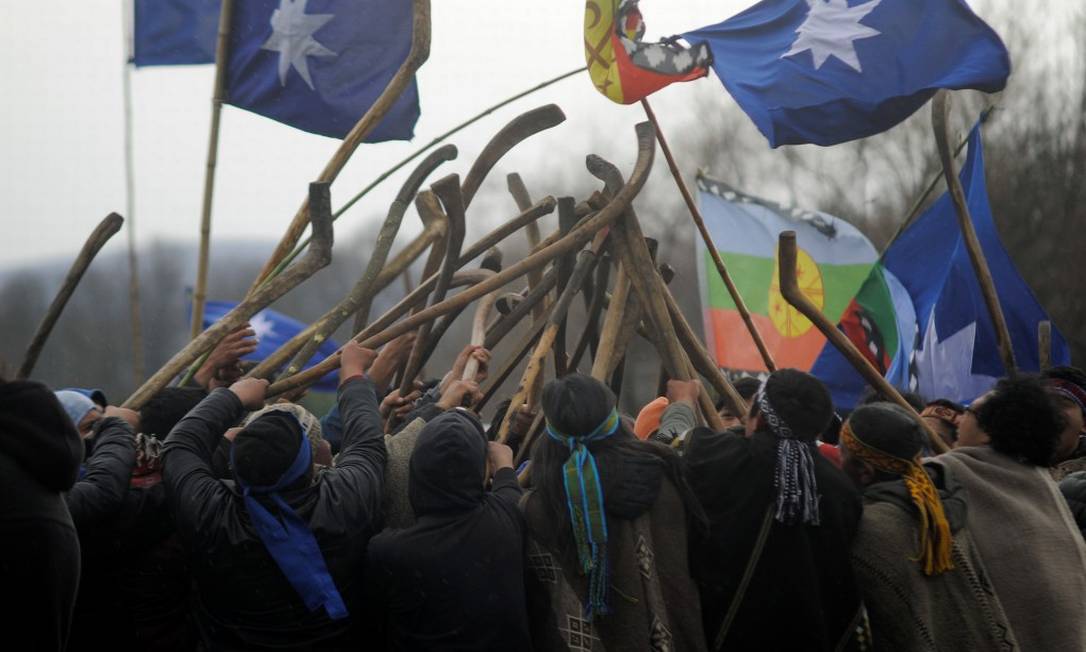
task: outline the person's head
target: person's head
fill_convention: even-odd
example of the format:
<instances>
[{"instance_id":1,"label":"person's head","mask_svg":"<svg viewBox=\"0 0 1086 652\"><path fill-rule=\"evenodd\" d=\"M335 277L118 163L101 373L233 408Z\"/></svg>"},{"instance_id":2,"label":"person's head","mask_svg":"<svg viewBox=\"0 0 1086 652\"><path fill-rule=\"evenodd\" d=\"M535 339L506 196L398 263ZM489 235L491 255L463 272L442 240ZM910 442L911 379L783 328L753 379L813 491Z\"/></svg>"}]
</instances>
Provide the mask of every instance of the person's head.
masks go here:
<instances>
[{"instance_id":1,"label":"person's head","mask_svg":"<svg viewBox=\"0 0 1086 652\"><path fill-rule=\"evenodd\" d=\"M873 388L869 388L861 398L857 405L865 405L884 402L891 403L895 402L893 399ZM918 412L923 411L925 404L925 400L918 394L914 392L901 392L901 396L912 408Z\"/></svg>"},{"instance_id":2,"label":"person's head","mask_svg":"<svg viewBox=\"0 0 1086 652\"><path fill-rule=\"evenodd\" d=\"M992 393L988 392L975 399L969 406L965 407L962 414L959 418L955 441L952 448L983 446L990 444L990 438L981 425L977 418L978 411Z\"/></svg>"},{"instance_id":3,"label":"person's head","mask_svg":"<svg viewBox=\"0 0 1086 652\"><path fill-rule=\"evenodd\" d=\"M185 415L199 404L207 396L207 392L201 388L191 387L166 387L152 396L140 410L140 422L141 430L146 434L153 435L161 439L165 439L173 428Z\"/></svg>"},{"instance_id":4,"label":"person's head","mask_svg":"<svg viewBox=\"0 0 1086 652\"><path fill-rule=\"evenodd\" d=\"M902 472L900 468L895 470L892 463L888 464L870 451L878 451L893 459L910 462L920 455L926 440L926 434L912 415L902 407L889 403L873 403L856 408L850 415L846 423L848 429L842 428L842 469L861 488L874 483L896 479Z\"/></svg>"},{"instance_id":5,"label":"person's head","mask_svg":"<svg viewBox=\"0 0 1086 652\"><path fill-rule=\"evenodd\" d=\"M1064 418L1064 427L1061 434L1055 460L1057 462L1064 461L1073 456L1080 443L1080 439L1086 431L1086 373L1076 367L1058 366L1045 371L1041 376L1045 385Z\"/></svg>"},{"instance_id":6,"label":"person's head","mask_svg":"<svg viewBox=\"0 0 1086 652\"><path fill-rule=\"evenodd\" d=\"M445 412L428 422L420 432L409 462L408 496L416 517L427 515L451 515L470 511L478 507L484 498L487 443L482 425L474 414L466 410L454 409Z\"/></svg>"},{"instance_id":7,"label":"person's head","mask_svg":"<svg viewBox=\"0 0 1086 652\"><path fill-rule=\"evenodd\" d=\"M793 369L781 369L770 374L761 390L777 415L787 426L798 440L809 443L815 441L831 422L834 412L831 397L825 386L815 376ZM772 429L757 400L752 400L747 425L748 436L757 431L771 432Z\"/></svg>"},{"instance_id":8,"label":"person's head","mask_svg":"<svg viewBox=\"0 0 1086 652\"><path fill-rule=\"evenodd\" d=\"M750 376L745 376L734 381L733 385L740 397L749 403L751 399L757 391L761 384L761 382L758 378ZM724 424L725 429L741 425L741 415L733 414L730 404L723 398L719 398L716 404L716 408Z\"/></svg>"},{"instance_id":9,"label":"person's head","mask_svg":"<svg viewBox=\"0 0 1086 652\"><path fill-rule=\"evenodd\" d=\"M261 409L250 414L242 425L247 425L264 414L275 412L285 412L293 415L297 420L310 444L313 463L320 466L329 467L333 465L333 458L330 444L324 437L322 421L301 405L284 401L268 405Z\"/></svg>"},{"instance_id":10,"label":"person's head","mask_svg":"<svg viewBox=\"0 0 1086 652\"><path fill-rule=\"evenodd\" d=\"M930 402L920 411L920 415L933 431L938 434L949 447L953 447L958 436L958 424L965 411L965 407L947 399L937 399Z\"/></svg>"},{"instance_id":11,"label":"person's head","mask_svg":"<svg viewBox=\"0 0 1086 652\"><path fill-rule=\"evenodd\" d=\"M303 427L296 416L289 411L277 410L263 413L248 422L234 438L231 451L231 464L235 478L244 486L264 488L274 487L279 491L303 488L311 483L314 473L314 457L315 447L303 431Z\"/></svg>"},{"instance_id":12,"label":"person's head","mask_svg":"<svg viewBox=\"0 0 1086 652\"><path fill-rule=\"evenodd\" d=\"M63 390L54 392L58 400L82 438L86 439L93 435L95 427L103 416L103 411L85 394L72 390Z\"/></svg>"},{"instance_id":13,"label":"person's head","mask_svg":"<svg viewBox=\"0 0 1086 652\"><path fill-rule=\"evenodd\" d=\"M970 406L980 428L990 439L989 445L996 451L1025 463L1037 466L1046 466L1052 463L1064 424L1062 416L1051 396L1037 377L1021 376L1013 379L1007 378L1001 379L978 407Z\"/></svg>"}]
</instances>

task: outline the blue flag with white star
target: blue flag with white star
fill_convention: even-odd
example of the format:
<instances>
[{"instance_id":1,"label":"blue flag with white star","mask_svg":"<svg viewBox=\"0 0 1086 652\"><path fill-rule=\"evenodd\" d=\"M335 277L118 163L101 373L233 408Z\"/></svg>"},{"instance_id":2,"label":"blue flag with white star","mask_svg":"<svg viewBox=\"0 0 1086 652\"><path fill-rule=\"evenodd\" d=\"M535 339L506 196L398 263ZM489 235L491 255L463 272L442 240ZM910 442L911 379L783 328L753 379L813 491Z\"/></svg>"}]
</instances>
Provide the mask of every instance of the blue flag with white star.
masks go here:
<instances>
[{"instance_id":1,"label":"blue flag with white star","mask_svg":"<svg viewBox=\"0 0 1086 652\"><path fill-rule=\"evenodd\" d=\"M1005 372L999 353L996 334L966 248L950 196L945 193L894 242L858 294L855 321L864 334L859 336L848 328L849 311L840 326L864 353L887 349L884 376L901 389L916 392L929 401L942 397L967 404L988 390ZM1039 371L1038 323L1049 319L1001 243L994 224L986 190L979 124L970 135L968 160L959 175L977 234L990 269L1009 331L1019 370ZM865 390L865 382L834 346L827 343L810 372L826 384L839 407L852 407ZM1070 364L1070 350L1059 330L1053 324L1051 360L1054 365ZM872 359L877 368L885 366Z\"/></svg>"},{"instance_id":2,"label":"blue flag with white star","mask_svg":"<svg viewBox=\"0 0 1086 652\"><path fill-rule=\"evenodd\" d=\"M153 66L207 64L214 63L221 0L133 0L133 43L132 62L137 66Z\"/></svg>"},{"instance_id":3,"label":"blue flag with white star","mask_svg":"<svg viewBox=\"0 0 1086 652\"><path fill-rule=\"evenodd\" d=\"M242 359L253 361L262 361L299 333L306 328L306 324L271 309L265 309L255 314L249 321L258 343L256 350ZM206 301L202 327L207 328L222 318L238 304L225 301ZM308 369L339 350L339 345L330 339L326 339L303 368ZM331 372L313 385L313 389L319 391L335 391L338 385L337 372Z\"/></svg>"},{"instance_id":4,"label":"blue flag with white star","mask_svg":"<svg viewBox=\"0 0 1086 652\"><path fill-rule=\"evenodd\" d=\"M1009 55L998 35L961 0L765 0L721 23L683 34L687 42L707 42L713 54L713 69L723 84L773 146L809 143L831 145L876 134L891 128L915 112L939 89L975 89L991 93L1003 89L1010 71Z\"/></svg>"},{"instance_id":5,"label":"blue flag with white star","mask_svg":"<svg viewBox=\"0 0 1086 652\"><path fill-rule=\"evenodd\" d=\"M231 30L229 63L227 70L227 102L305 131L342 139L377 99L409 53L412 34L412 3L406 0L247 0L235 3ZM411 139L419 113L417 87L414 79L379 125L366 137L368 142Z\"/></svg>"}]
</instances>

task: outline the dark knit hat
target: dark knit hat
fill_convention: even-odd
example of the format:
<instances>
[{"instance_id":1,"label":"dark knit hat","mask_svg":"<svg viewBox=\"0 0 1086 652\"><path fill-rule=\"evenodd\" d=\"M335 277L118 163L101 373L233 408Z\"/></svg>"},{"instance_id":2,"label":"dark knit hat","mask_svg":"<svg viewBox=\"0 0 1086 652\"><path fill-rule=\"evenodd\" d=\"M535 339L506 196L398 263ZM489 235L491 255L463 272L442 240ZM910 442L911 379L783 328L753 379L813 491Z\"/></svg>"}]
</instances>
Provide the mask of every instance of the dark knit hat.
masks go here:
<instances>
[{"instance_id":1,"label":"dark knit hat","mask_svg":"<svg viewBox=\"0 0 1086 652\"><path fill-rule=\"evenodd\" d=\"M910 460L920 454L927 440L926 434L913 416L905 409L895 404L887 403L873 403L856 408L848 417L852 433L866 444L898 458Z\"/></svg>"},{"instance_id":2,"label":"dark knit hat","mask_svg":"<svg viewBox=\"0 0 1086 652\"><path fill-rule=\"evenodd\" d=\"M258 487L274 485L288 469L297 457L302 441L302 429L297 419L291 414L284 412L270 412L261 416L246 426L235 438L233 456L234 472L238 479L250 486Z\"/></svg>"},{"instance_id":3,"label":"dark knit hat","mask_svg":"<svg viewBox=\"0 0 1086 652\"><path fill-rule=\"evenodd\" d=\"M544 388L542 398L542 408L548 424L559 432L584 435L592 431L602 422L607 419L616 406L615 396L605 384L587 375L576 373L572 373L548 382Z\"/></svg>"}]
</instances>

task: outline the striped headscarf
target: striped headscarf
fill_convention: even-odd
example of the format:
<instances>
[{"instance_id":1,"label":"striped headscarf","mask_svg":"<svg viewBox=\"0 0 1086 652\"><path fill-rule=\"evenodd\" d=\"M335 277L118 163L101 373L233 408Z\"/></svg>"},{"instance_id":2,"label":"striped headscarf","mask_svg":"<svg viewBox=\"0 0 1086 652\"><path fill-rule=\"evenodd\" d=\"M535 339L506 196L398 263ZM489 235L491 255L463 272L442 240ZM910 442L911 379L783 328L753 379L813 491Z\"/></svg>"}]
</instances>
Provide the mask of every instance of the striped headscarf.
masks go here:
<instances>
[{"instance_id":1,"label":"striped headscarf","mask_svg":"<svg viewBox=\"0 0 1086 652\"><path fill-rule=\"evenodd\" d=\"M922 467L919 453L910 460L889 453L860 440L853 431L850 423L846 422L840 432L841 443L850 454L866 462L876 469L885 473L901 476L920 517L919 540L920 552L914 560L919 562L925 575L933 576L954 569L951 555L953 540L949 524L937 490L929 475Z\"/></svg>"},{"instance_id":2,"label":"striped headscarf","mask_svg":"<svg viewBox=\"0 0 1086 652\"><path fill-rule=\"evenodd\" d=\"M769 398L766 389L769 378L766 378L753 399L764 421L778 439L774 486L777 492L775 518L779 522L790 525L799 523L819 526L819 498L815 475L811 444L799 440L787 423L777 412Z\"/></svg>"},{"instance_id":3,"label":"striped headscarf","mask_svg":"<svg viewBox=\"0 0 1086 652\"><path fill-rule=\"evenodd\" d=\"M608 604L609 568L607 556L608 531L604 506L604 494L596 461L586 444L606 439L619 430L620 422L618 411L613 408L610 415L591 432L584 434L569 434L558 431L548 420L545 430L550 438L569 447L570 454L563 466L564 489L577 551L581 574L589 577L588 595L585 608L585 617L591 621L595 615L605 615L611 611Z\"/></svg>"}]
</instances>

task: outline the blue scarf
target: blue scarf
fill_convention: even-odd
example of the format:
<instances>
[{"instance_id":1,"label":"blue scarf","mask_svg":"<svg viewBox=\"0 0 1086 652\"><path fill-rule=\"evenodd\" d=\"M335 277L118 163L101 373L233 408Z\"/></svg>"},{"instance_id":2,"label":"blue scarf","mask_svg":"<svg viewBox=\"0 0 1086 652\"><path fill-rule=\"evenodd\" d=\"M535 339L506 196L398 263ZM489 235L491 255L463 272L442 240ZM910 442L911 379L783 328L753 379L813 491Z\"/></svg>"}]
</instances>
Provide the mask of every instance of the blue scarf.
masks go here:
<instances>
[{"instance_id":1,"label":"blue scarf","mask_svg":"<svg viewBox=\"0 0 1086 652\"><path fill-rule=\"evenodd\" d=\"M585 618L591 621L595 615L607 615L610 611L607 599L609 584L609 566L606 552L608 534L602 485L595 459L585 444L589 442L602 440L611 436L618 430L620 423L617 411L613 410L607 419L591 432L583 436L569 435L559 432L548 423L545 430L551 439L568 446L570 455L563 467L564 485L581 574L589 577L588 595L585 607Z\"/></svg>"},{"instance_id":2,"label":"blue scarf","mask_svg":"<svg viewBox=\"0 0 1086 652\"><path fill-rule=\"evenodd\" d=\"M312 464L310 444L303 431L299 452L292 464L274 485L249 487L240 478L236 478L243 491L244 503L257 534L274 560L310 611L323 607L331 620L340 620L348 617L349 613L327 568L322 553L312 532L307 525L282 498L278 492L294 483L308 471ZM265 508L253 495L268 495L279 508L278 518ZM231 466L234 466L234 447L231 451Z\"/></svg>"}]
</instances>

